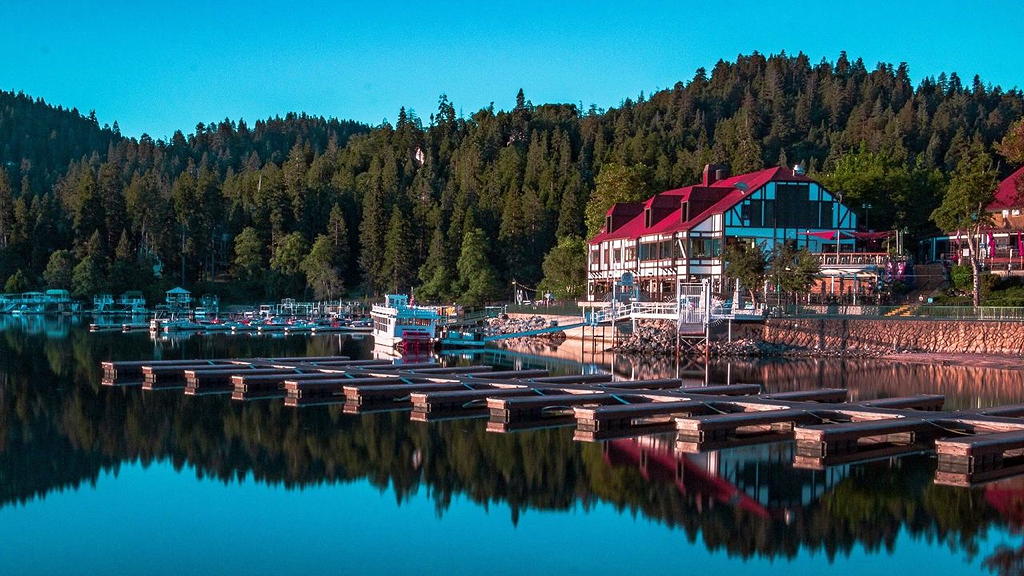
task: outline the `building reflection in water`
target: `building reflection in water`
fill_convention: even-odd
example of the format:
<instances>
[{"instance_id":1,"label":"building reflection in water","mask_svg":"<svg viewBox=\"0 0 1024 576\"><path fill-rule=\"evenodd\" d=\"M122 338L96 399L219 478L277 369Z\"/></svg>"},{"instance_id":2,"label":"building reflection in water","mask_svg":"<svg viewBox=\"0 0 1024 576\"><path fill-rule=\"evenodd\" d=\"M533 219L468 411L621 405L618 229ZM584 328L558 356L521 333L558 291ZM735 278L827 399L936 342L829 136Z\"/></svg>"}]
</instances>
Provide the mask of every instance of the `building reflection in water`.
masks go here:
<instances>
[{"instance_id":1,"label":"building reflection in water","mask_svg":"<svg viewBox=\"0 0 1024 576\"><path fill-rule=\"evenodd\" d=\"M851 401L920 394L941 394L945 396L947 409L966 409L1024 402L1024 367L1002 369L946 363L907 363L883 359L800 358L796 359L745 359L715 360L708 369L701 363L667 357L641 357L603 352L594 353L577 341L567 341L558 344L508 343L501 352L492 353L495 359L520 357L519 364L524 367L575 365L577 374L581 362L585 371L610 371L624 379L639 379L681 377L693 383L761 383L766 393L821 388L846 388Z\"/></svg>"},{"instance_id":2,"label":"building reflection in water","mask_svg":"<svg viewBox=\"0 0 1024 576\"><path fill-rule=\"evenodd\" d=\"M903 531L973 555L986 529L1002 525L1018 529L1024 516L1024 479L971 490L933 485L934 461L926 456L913 456L817 471L792 469L792 447L784 442L686 456L673 450L674 438L654 436L595 444L573 443L571 429L561 428L502 435L487 433L481 420L466 420L414 426L403 412L348 417L337 406L291 410L276 402L237 403L220 396L190 398L174 391L152 393L100 386L98 366L102 359L191 358L346 354L353 357L369 357L371 341L342 335L300 336L276 339L227 336L153 342L146 335L90 334L73 325L61 336L19 328L0 332L0 479L0 507L44 497L50 492L91 482L125 462L167 461L194 468L198 476L231 480L245 477L293 488L363 479L394 492L399 502L425 488L442 515L459 494L481 504L499 500L510 506L513 522L526 509L565 510L606 502L684 531L688 537L739 556L793 557L802 550L821 550L832 556L861 546L868 550L885 549ZM1022 402L1021 372L949 366L902 365L873 361L722 362L693 377L713 382L757 382L768 391L846 386L854 400L920 393L943 393L954 407ZM522 349L455 355L454 362L498 364L512 368L546 367L557 373L585 373L613 368L618 375L640 378L674 376L680 365L615 357L593 362ZM1021 551L1005 547L989 560L991 570L1008 575L1021 563Z\"/></svg>"}]
</instances>

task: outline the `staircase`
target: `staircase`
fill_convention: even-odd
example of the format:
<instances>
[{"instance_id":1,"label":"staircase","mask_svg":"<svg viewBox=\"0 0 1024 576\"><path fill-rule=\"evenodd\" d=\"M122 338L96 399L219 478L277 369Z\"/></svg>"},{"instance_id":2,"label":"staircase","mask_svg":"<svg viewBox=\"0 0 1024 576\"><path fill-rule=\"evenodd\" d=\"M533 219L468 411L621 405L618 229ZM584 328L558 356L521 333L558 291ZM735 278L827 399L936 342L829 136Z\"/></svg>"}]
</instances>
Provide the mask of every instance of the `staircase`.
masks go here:
<instances>
[{"instance_id":1,"label":"staircase","mask_svg":"<svg viewBox=\"0 0 1024 576\"><path fill-rule=\"evenodd\" d=\"M945 268L942 264L923 264L914 266L914 272L915 286L913 290L906 295L909 300L914 301L921 297L925 300L936 295L947 287L946 273Z\"/></svg>"}]
</instances>

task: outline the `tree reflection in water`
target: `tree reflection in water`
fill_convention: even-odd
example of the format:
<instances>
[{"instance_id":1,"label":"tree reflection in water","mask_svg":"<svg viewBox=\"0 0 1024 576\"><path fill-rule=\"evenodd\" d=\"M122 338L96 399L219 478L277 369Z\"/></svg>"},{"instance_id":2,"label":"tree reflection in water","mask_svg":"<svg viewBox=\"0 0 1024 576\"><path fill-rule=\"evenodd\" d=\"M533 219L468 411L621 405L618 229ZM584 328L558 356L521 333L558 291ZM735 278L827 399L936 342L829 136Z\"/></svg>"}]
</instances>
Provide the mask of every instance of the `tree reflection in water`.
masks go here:
<instances>
[{"instance_id":1,"label":"tree reflection in water","mask_svg":"<svg viewBox=\"0 0 1024 576\"><path fill-rule=\"evenodd\" d=\"M974 556L980 539L990 527L1022 527L1024 481L1010 481L970 490L933 485L934 460L918 456L816 472L791 469L792 447L782 443L694 456L674 454L670 442L651 437L600 444L575 444L568 428L503 435L487 433L481 421L452 421L426 425L410 422L403 412L348 417L336 406L294 410L275 402L236 403L222 396L187 397L176 391L145 393L135 388L110 388L99 385L99 361L109 359L346 354L365 358L369 341L330 335L279 339L219 336L156 344L143 335L89 334L72 325L63 337L44 331L5 330L0 337L0 507L45 497L49 492L96 482L102 472L117 471L122 463L166 461L227 482L247 477L292 488L367 479L375 486L392 489L399 503L423 489L442 515L458 494L479 503L504 502L511 508L513 523L525 509L564 510L606 502L684 531L690 540L700 537L707 548L741 556L794 557L802 550L823 550L832 558L859 545L869 550L891 550L901 530ZM765 383L768 391L843 385L857 399L917 393L945 393L951 405L962 407L1024 401L1019 372L861 362L806 362L716 365L709 379ZM985 561L988 569L1001 574L1019 574L1024 553L1017 549L1002 549ZM645 377L666 376L673 367L631 366Z\"/></svg>"}]
</instances>

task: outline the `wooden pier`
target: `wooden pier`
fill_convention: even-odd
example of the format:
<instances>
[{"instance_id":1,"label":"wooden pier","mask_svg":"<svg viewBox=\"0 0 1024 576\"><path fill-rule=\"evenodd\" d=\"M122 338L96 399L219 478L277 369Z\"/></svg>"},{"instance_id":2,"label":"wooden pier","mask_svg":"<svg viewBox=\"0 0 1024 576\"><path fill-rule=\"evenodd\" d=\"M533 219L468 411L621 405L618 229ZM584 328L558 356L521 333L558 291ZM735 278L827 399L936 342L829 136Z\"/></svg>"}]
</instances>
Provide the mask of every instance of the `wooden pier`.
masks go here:
<instances>
[{"instance_id":1,"label":"wooden pier","mask_svg":"<svg viewBox=\"0 0 1024 576\"><path fill-rule=\"evenodd\" d=\"M104 386L140 386L144 390L184 389L185 395L225 394L238 401L281 399L289 407L337 404L347 413L405 410L412 420L427 422L453 418L487 418L487 431L501 433L558 426L574 426L574 439L589 442L674 432L676 450L687 454L767 442L793 442L794 466L813 469L925 451L937 452L936 483L964 486L1024 473L1024 404L957 411L943 410L944 396L931 394L850 402L843 388L766 393L756 384L693 386L678 378L624 381L607 374L552 376L545 370L495 370L488 365L444 366L436 362L398 363L382 360L353 360L343 356L309 357L176 360L102 363Z\"/></svg>"}]
</instances>

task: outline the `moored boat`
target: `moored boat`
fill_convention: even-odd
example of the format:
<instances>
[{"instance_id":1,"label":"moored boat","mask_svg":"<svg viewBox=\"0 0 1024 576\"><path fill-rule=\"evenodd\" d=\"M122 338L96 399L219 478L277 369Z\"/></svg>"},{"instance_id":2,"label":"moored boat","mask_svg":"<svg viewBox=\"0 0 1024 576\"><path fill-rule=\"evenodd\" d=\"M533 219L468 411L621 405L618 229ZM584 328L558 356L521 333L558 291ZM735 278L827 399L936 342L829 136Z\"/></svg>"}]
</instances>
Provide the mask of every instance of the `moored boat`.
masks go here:
<instances>
[{"instance_id":1,"label":"moored boat","mask_svg":"<svg viewBox=\"0 0 1024 576\"><path fill-rule=\"evenodd\" d=\"M373 325L372 333L376 345L390 347L399 344L417 343L426 345L433 344L437 339L437 324L440 316L436 307L417 306L409 303L409 297L405 295L391 294L385 296L385 303L372 306L371 317Z\"/></svg>"}]
</instances>

